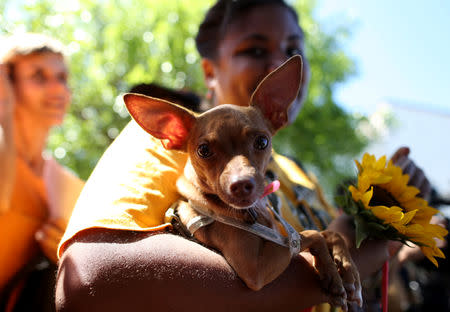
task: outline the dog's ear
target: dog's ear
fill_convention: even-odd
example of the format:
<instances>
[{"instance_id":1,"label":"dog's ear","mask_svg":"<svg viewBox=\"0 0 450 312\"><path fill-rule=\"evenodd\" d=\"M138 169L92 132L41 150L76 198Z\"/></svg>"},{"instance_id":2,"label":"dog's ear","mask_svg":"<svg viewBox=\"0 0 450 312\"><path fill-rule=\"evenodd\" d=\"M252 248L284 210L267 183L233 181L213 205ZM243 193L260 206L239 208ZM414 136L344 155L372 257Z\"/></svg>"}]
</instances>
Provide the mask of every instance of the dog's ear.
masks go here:
<instances>
[{"instance_id":1,"label":"dog's ear","mask_svg":"<svg viewBox=\"0 0 450 312\"><path fill-rule=\"evenodd\" d=\"M128 93L123 96L125 104L130 114L133 118L142 128L153 136L161 140L166 149L173 149L185 151L190 129L194 125L196 118L194 114L187 109L167 101L139 94Z\"/></svg>"},{"instance_id":2,"label":"dog's ear","mask_svg":"<svg viewBox=\"0 0 450 312\"><path fill-rule=\"evenodd\" d=\"M262 112L265 118L271 123L273 132L275 132L287 124L288 120L288 110L290 105L297 97L301 85L303 65L302 59L300 55L295 55L265 77L260 83L254 92L250 101L250 105L258 107Z\"/></svg>"}]
</instances>

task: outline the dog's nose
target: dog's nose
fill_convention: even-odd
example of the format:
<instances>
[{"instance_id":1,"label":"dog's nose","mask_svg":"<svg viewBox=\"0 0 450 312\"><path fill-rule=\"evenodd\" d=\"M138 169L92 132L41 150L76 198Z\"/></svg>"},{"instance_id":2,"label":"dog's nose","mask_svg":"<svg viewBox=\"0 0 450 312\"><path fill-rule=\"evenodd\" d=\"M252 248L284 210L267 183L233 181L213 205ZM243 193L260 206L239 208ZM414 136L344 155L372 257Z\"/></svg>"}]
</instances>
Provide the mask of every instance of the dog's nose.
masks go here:
<instances>
[{"instance_id":1,"label":"dog's nose","mask_svg":"<svg viewBox=\"0 0 450 312\"><path fill-rule=\"evenodd\" d=\"M232 195L236 197L246 197L252 194L255 188L255 182L254 178L247 178L249 179L244 179L238 180L234 182L230 185L230 190Z\"/></svg>"}]
</instances>

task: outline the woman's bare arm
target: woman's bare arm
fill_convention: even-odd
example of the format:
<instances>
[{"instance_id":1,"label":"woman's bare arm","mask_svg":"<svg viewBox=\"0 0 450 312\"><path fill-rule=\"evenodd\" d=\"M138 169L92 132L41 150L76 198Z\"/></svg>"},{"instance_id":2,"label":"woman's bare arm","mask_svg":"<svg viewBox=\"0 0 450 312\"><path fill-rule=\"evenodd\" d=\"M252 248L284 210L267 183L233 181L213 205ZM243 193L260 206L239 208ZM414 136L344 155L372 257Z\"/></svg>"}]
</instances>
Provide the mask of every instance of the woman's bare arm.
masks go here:
<instances>
[{"instance_id":1,"label":"woman's bare arm","mask_svg":"<svg viewBox=\"0 0 450 312\"><path fill-rule=\"evenodd\" d=\"M223 257L217 253L181 237L169 234L150 235L146 233L142 233L108 230L90 230L79 234L79 238L67 248L62 257L57 280L56 303L57 311L150 311L271 311L277 310L288 311L297 311L326 301L326 296L320 289L316 274L310 263L301 256L294 257L288 268L274 281L259 291L252 291L240 280Z\"/></svg>"},{"instance_id":2,"label":"woman's bare arm","mask_svg":"<svg viewBox=\"0 0 450 312\"><path fill-rule=\"evenodd\" d=\"M0 64L0 170L1 174L0 183L0 214L8 209L11 195L14 183L14 164L15 148L13 140L13 110L14 100L12 88L8 76L6 65Z\"/></svg>"}]
</instances>

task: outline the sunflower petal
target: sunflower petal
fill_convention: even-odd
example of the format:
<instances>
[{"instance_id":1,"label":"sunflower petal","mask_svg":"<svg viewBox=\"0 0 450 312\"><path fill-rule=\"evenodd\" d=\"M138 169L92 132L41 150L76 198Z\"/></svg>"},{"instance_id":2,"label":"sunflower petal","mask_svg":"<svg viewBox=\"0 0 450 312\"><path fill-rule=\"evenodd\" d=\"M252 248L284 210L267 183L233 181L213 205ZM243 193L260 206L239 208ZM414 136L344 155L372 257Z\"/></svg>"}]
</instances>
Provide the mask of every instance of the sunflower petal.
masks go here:
<instances>
[{"instance_id":1,"label":"sunflower petal","mask_svg":"<svg viewBox=\"0 0 450 312\"><path fill-rule=\"evenodd\" d=\"M362 197L361 200L366 208L367 206L368 208L370 200L372 199L373 193L373 187L371 187L369 191L365 192Z\"/></svg>"},{"instance_id":2,"label":"sunflower petal","mask_svg":"<svg viewBox=\"0 0 450 312\"><path fill-rule=\"evenodd\" d=\"M433 249L429 247L421 247L421 249L424 255L437 267L438 267L438 263L436 259L434 258L433 253Z\"/></svg>"},{"instance_id":3,"label":"sunflower petal","mask_svg":"<svg viewBox=\"0 0 450 312\"><path fill-rule=\"evenodd\" d=\"M397 199L400 202L402 202L410 200L416 197L416 195L420 193L420 190L417 188L412 186L408 186L404 191Z\"/></svg>"},{"instance_id":4,"label":"sunflower petal","mask_svg":"<svg viewBox=\"0 0 450 312\"><path fill-rule=\"evenodd\" d=\"M400 207L395 207L395 206L391 208L384 206L376 206L371 208L371 209L375 216L387 223L391 223L400 221L403 217L403 213Z\"/></svg>"},{"instance_id":5,"label":"sunflower petal","mask_svg":"<svg viewBox=\"0 0 450 312\"><path fill-rule=\"evenodd\" d=\"M404 213L404 215L401 221L402 224L407 224L413 219L416 214L417 210L418 211L417 209L415 210Z\"/></svg>"}]
</instances>

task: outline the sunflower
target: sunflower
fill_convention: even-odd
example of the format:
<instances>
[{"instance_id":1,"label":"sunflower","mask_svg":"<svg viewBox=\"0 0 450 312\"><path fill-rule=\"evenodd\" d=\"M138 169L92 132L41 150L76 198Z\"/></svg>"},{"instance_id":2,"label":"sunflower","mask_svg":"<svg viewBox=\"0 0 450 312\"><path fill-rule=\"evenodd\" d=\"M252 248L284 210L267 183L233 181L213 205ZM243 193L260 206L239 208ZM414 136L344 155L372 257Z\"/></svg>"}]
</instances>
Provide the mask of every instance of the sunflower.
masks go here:
<instances>
[{"instance_id":1,"label":"sunflower","mask_svg":"<svg viewBox=\"0 0 450 312\"><path fill-rule=\"evenodd\" d=\"M358 168L357 186L350 185L348 189L352 196L343 207L348 214L355 216L357 243L358 247L362 241L369 236L377 238L396 240L406 243L410 242L419 245L425 256L438 267L435 257L445 258L444 254L436 245L435 239L443 239L448 233L443 227L430 223L431 217L440 211L429 206L426 200L418 196L420 192L418 188L408 185L409 176L403 173L401 167L395 166L391 160L386 165L386 155L377 160L374 156L366 153L363 157L362 162L355 161Z\"/></svg>"}]
</instances>

